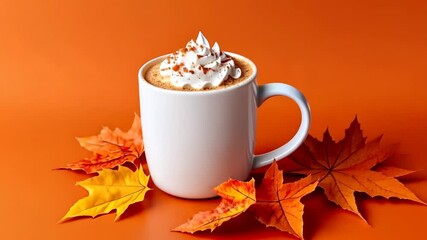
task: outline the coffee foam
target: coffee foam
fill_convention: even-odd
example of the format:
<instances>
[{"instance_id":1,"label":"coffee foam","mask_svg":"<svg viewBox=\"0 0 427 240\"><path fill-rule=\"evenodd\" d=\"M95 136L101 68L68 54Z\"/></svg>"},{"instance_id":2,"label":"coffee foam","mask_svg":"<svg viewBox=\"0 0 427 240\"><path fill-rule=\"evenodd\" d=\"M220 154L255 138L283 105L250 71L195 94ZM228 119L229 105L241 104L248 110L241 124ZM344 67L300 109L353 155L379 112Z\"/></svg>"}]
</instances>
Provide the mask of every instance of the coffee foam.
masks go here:
<instances>
[{"instance_id":1,"label":"coffee foam","mask_svg":"<svg viewBox=\"0 0 427 240\"><path fill-rule=\"evenodd\" d=\"M188 86L178 87L171 84L168 76L163 77L160 73L160 69L161 61L157 62L148 68L144 75L145 80L152 85L160 88L172 90L183 91L201 91L214 90L226 88L237 84L246 80L253 75L254 71L250 63L242 59L231 57L235 63L236 67L241 68L241 76L236 79L229 77L221 83L221 85L214 87L215 86L210 86L200 89L195 89Z\"/></svg>"}]
</instances>

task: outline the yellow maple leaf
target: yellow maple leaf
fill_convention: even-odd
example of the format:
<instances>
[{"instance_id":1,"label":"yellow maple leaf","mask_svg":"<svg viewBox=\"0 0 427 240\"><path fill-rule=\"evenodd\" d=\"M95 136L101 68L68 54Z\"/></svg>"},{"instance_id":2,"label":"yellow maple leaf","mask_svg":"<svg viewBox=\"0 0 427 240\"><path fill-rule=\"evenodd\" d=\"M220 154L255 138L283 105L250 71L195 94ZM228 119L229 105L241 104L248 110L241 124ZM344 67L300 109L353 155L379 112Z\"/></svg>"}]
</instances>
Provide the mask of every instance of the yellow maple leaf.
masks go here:
<instances>
[{"instance_id":1,"label":"yellow maple leaf","mask_svg":"<svg viewBox=\"0 0 427 240\"><path fill-rule=\"evenodd\" d=\"M173 231L192 233L209 229L212 231L223 223L239 215L248 209L251 205L255 203L255 181L253 178L247 182L243 182L231 179L221 184L215 188L218 194L222 199L218 207L213 210L200 212L194 215L192 219L172 230Z\"/></svg>"},{"instance_id":2,"label":"yellow maple leaf","mask_svg":"<svg viewBox=\"0 0 427 240\"><path fill-rule=\"evenodd\" d=\"M130 205L137 202L143 201L147 191L151 189L147 186L149 178L143 171L141 167L134 172L126 167L119 166L117 170L105 169L98 172L99 175L77 183L76 185L82 186L84 188L89 192L88 196L79 200L71 207L67 213L61 220L61 222L74 217L83 216L89 216L93 217L111 212L112 210L116 209L116 221L128 207Z\"/></svg>"}]
</instances>

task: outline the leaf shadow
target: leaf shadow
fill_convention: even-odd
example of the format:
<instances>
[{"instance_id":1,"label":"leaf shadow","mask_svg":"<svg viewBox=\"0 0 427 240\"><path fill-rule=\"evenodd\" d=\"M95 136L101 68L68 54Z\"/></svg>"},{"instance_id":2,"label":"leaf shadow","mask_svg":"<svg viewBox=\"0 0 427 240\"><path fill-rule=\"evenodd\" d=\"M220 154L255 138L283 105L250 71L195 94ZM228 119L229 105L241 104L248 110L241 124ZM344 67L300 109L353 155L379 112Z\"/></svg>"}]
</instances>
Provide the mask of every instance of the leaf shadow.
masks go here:
<instances>
[{"instance_id":1,"label":"leaf shadow","mask_svg":"<svg viewBox=\"0 0 427 240\"><path fill-rule=\"evenodd\" d=\"M120 222L134 217L137 215L142 213L147 207L146 205L147 205L145 201L136 203L130 205L127 209L120 217L117 221L118 222ZM149 200L148 200L146 201L151 201Z\"/></svg>"},{"instance_id":2,"label":"leaf shadow","mask_svg":"<svg viewBox=\"0 0 427 240\"><path fill-rule=\"evenodd\" d=\"M426 181L427 179L425 176L427 174L421 172L415 172L406 176L398 177L399 181L401 181L403 183L416 183L424 181Z\"/></svg>"},{"instance_id":3,"label":"leaf shadow","mask_svg":"<svg viewBox=\"0 0 427 240\"><path fill-rule=\"evenodd\" d=\"M117 222L129 219L135 217L139 214L140 214L147 209L151 207L152 203L154 202L153 198L154 198L153 190L147 192L143 201L142 202L138 202L130 205L126 210L120 217L117 221Z\"/></svg>"},{"instance_id":4,"label":"leaf shadow","mask_svg":"<svg viewBox=\"0 0 427 240\"><path fill-rule=\"evenodd\" d=\"M64 172L68 172L75 175L82 176L86 176L91 177L97 175L93 173L87 173L84 171L80 169L78 169L74 170L62 167L58 167L60 168L52 168L51 171Z\"/></svg>"},{"instance_id":5,"label":"leaf shadow","mask_svg":"<svg viewBox=\"0 0 427 240\"><path fill-rule=\"evenodd\" d=\"M420 203L406 199L401 199L394 197L388 199L380 196L372 197L365 193L355 192L356 201L358 206L359 211L366 220L370 226L372 222L372 216L368 206L372 203L375 202L375 204L384 205L390 204L397 205L406 205L410 204L415 205L422 205L422 203Z\"/></svg>"},{"instance_id":6,"label":"leaf shadow","mask_svg":"<svg viewBox=\"0 0 427 240\"><path fill-rule=\"evenodd\" d=\"M273 227L267 227L258 221L256 219L252 211L250 209L237 217L225 222L219 227L212 232L208 230L202 232L198 232L193 235L200 239L210 239L214 238L225 239L252 239L255 234L263 238L277 238L277 233L283 233L282 238L287 239L295 239L293 236L285 232L281 232ZM262 231L262 237L259 235Z\"/></svg>"},{"instance_id":7,"label":"leaf shadow","mask_svg":"<svg viewBox=\"0 0 427 240\"><path fill-rule=\"evenodd\" d=\"M327 200L322 189L318 188L315 191L304 197L303 197L301 201L304 205L304 210L303 219L304 225L303 234L305 239L313 239L319 229L327 227L327 223L330 219L334 217L335 213L339 208L333 203Z\"/></svg>"},{"instance_id":8,"label":"leaf shadow","mask_svg":"<svg viewBox=\"0 0 427 240\"><path fill-rule=\"evenodd\" d=\"M94 177L98 175L98 173L86 173L85 171L81 170L62 169L52 169L51 171L60 173L61 175L66 176L67 179L72 179L75 183L76 184L80 181L82 181L86 179Z\"/></svg>"},{"instance_id":9,"label":"leaf shadow","mask_svg":"<svg viewBox=\"0 0 427 240\"><path fill-rule=\"evenodd\" d=\"M77 221L82 221L87 220L87 221L98 218L103 216L108 215L112 213L115 213L115 210L109 213L101 214L94 217L88 216L78 216L71 218L69 218L64 220L60 220L56 223L60 224L64 224L71 223Z\"/></svg>"}]
</instances>

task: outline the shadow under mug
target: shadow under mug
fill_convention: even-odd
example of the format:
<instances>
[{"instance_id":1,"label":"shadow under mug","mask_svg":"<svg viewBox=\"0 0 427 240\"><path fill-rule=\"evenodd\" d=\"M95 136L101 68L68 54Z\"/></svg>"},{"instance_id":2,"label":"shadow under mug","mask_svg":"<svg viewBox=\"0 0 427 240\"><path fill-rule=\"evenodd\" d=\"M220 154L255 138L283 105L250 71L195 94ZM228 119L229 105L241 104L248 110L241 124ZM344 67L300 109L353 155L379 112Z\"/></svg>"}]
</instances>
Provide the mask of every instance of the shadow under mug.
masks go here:
<instances>
[{"instance_id":1,"label":"shadow under mug","mask_svg":"<svg viewBox=\"0 0 427 240\"><path fill-rule=\"evenodd\" d=\"M253 74L248 79L226 88L206 91L179 91L160 88L152 85L144 79L145 73L151 66L165 59L167 55L150 60L141 67L138 74L141 115L143 134L143 139L148 167L153 181L156 186L165 192L178 197L197 199L213 197L217 195L212 189L229 178L246 181L252 169L270 164L274 159L279 160L293 152L304 140L307 135L310 125L310 108L304 96L295 88L289 85L281 83L272 83L258 86L256 83L257 71L255 64L245 57L232 53L226 54L249 63L253 70ZM255 132L257 115L257 109L264 101L273 96L287 96L296 102L301 112L301 121L298 131L290 141L273 151L259 155L254 155Z\"/></svg>"}]
</instances>

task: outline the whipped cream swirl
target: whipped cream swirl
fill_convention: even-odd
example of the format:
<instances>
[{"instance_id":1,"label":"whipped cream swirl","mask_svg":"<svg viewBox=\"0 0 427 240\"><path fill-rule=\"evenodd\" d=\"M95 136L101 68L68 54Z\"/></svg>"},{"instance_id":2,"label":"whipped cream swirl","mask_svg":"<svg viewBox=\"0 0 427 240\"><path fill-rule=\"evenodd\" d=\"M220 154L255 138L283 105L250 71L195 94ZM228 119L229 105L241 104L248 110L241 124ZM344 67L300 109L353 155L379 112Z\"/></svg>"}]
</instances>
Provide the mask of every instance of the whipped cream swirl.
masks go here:
<instances>
[{"instance_id":1,"label":"whipped cream swirl","mask_svg":"<svg viewBox=\"0 0 427 240\"><path fill-rule=\"evenodd\" d=\"M190 87L194 89L202 89L208 87L216 87L222 84L222 82L230 77L237 80L241 75L241 69L237 68L232 58L220 50L218 43L215 43L211 49L209 43L200 31L196 42L191 40L187 43L186 47L179 50L167 57L160 65L160 74L164 77L169 77L170 83L175 86L180 88L185 87Z\"/></svg>"}]
</instances>

